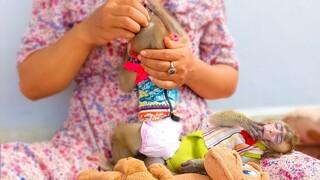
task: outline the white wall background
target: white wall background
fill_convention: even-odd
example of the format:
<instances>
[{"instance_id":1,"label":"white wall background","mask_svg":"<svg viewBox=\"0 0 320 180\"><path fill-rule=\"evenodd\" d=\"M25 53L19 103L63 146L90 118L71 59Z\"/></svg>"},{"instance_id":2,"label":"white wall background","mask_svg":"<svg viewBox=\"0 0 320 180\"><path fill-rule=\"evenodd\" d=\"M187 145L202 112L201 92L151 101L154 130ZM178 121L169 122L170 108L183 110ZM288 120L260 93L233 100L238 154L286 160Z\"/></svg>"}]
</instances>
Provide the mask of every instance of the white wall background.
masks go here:
<instances>
[{"instance_id":1,"label":"white wall background","mask_svg":"<svg viewBox=\"0 0 320 180\"><path fill-rule=\"evenodd\" d=\"M313 106L320 105L320 1L316 0L301 1L297 0L270 0L266 1L260 0L251 1L247 0L226 0L226 4L229 26L236 41L236 51L241 64L239 85L236 94L230 98L209 102L211 107L216 110L225 109L242 109L299 106ZM14 140L27 141L36 138L40 140L49 138L55 129L59 127L67 116L68 101L72 87L57 95L43 100L32 102L23 97L19 90L15 61L16 53L19 47L20 40L30 18L31 12L32 0L0 0L0 81L1 85L0 92L0 143Z\"/></svg>"},{"instance_id":2,"label":"white wall background","mask_svg":"<svg viewBox=\"0 0 320 180\"><path fill-rule=\"evenodd\" d=\"M217 101L210 102L212 109L271 107L294 106L311 106L320 105L320 13L319 9L320 5L320 1L316 0L301 1L299 0L243 0L239 1L233 0L225 0L229 26L236 42L236 52L240 61L240 79L237 91L233 97Z\"/></svg>"}]
</instances>

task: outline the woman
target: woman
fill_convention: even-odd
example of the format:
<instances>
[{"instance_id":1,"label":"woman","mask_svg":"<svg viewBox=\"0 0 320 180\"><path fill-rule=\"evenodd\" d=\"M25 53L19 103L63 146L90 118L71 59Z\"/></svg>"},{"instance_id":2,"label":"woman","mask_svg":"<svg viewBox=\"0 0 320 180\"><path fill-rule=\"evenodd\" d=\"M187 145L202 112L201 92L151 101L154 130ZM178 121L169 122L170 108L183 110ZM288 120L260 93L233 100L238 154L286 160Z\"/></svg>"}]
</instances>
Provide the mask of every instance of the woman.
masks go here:
<instances>
[{"instance_id":1,"label":"woman","mask_svg":"<svg viewBox=\"0 0 320 180\"><path fill-rule=\"evenodd\" d=\"M141 26L147 26L149 17L147 11L140 0L68 0L36 0L33 6L33 18L24 36L17 60L21 91L28 99L35 100L44 98L62 91L74 80L76 85L71 98L68 119L50 141L32 144L14 143L1 145L2 177L6 178L45 179L75 179L80 171L90 168L97 168L93 154L102 154L107 157L111 156L110 150L113 127L120 123L137 121L138 101L136 92L126 93L119 90L118 70L123 58L123 53L127 44L127 40L132 38ZM152 77L152 81L158 86L166 89L179 88L180 98L178 104L183 125L183 135L207 126L207 119L210 112L205 99L216 99L230 97L236 89L238 78L238 63L233 51L233 42L225 23L223 4L222 0L208 0L196 2L191 0L176 1L172 0L163 0L162 4L177 20L183 26L191 41L189 49L165 37L166 50L144 50L140 54L145 71ZM170 67L170 60L176 69L176 74L168 76L167 72Z\"/></svg>"}]
</instances>

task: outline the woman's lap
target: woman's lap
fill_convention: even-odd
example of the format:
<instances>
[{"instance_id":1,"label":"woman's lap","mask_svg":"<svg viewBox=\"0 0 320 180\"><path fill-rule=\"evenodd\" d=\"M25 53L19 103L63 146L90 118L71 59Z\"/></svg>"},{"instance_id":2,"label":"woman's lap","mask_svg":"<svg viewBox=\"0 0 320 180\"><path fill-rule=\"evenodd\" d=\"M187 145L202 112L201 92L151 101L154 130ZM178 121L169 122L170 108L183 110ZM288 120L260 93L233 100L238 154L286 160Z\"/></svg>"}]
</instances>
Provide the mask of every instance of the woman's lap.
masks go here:
<instances>
[{"instance_id":1,"label":"woman's lap","mask_svg":"<svg viewBox=\"0 0 320 180\"><path fill-rule=\"evenodd\" d=\"M1 166L0 166L2 178L7 179L72 179L76 179L77 174L82 170L90 168L96 168L96 166L93 162L88 160L87 156L91 154L90 152L86 150L78 144L78 145L67 146L62 144L57 145L57 144L50 141L35 143L30 144L26 143L10 143L1 145Z\"/></svg>"}]
</instances>

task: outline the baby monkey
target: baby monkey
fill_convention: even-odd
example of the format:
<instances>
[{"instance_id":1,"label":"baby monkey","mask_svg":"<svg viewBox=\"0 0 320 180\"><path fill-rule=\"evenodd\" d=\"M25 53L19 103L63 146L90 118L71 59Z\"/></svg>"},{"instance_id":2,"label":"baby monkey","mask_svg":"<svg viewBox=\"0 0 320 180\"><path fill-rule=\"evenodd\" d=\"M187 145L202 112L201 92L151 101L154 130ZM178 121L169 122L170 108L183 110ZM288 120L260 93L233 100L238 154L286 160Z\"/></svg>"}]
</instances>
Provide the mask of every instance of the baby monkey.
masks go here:
<instances>
[{"instance_id":1,"label":"baby monkey","mask_svg":"<svg viewBox=\"0 0 320 180\"><path fill-rule=\"evenodd\" d=\"M221 111L210 116L210 123L214 126L204 130L199 130L187 135L182 138L179 149L174 153L176 154L165 160L169 169L177 173L198 172L205 172L203 157L211 147L226 147L236 150L241 156L244 163L251 161L254 159L258 160L263 156L273 157L288 153L292 151L298 140L297 134L286 124L281 121L259 122L255 121L248 117L240 113L232 111ZM141 124L121 124L115 130L114 141L115 145L112 152L125 158L128 155L134 156L138 155L138 151L141 146L141 139L140 130Z\"/></svg>"},{"instance_id":2,"label":"baby monkey","mask_svg":"<svg viewBox=\"0 0 320 180\"><path fill-rule=\"evenodd\" d=\"M223 111L212 115L209 120L215 126L199 132L202 136L197 139L203 139L203 143L206 145L202 147L209 149L214 146L217 147L227 147L236 150L241 156L244 163L251 161L257 161L263 157L279 157L280 155L290 153L298 142L298 137L295 131L284 122L283 121L269 120L262 122L258 122L240 113L232 111ZM203 158L207 150L202 153L196 158L192 158L188 157L181 160L178 154L180 150L170 159L173 161L180 161L178 162L170 163L175 165L174 170L177 172L185 172L183 173L192 172L205 172ZM183 144L184 139L182 139ZM188 138L187 134L186 138Z\"/></svg>"},{"instance_id":3,"label":"baby monkey","mask_svg":"<svg viewBox=\"0 0 320 180\"><path fill-rule=\"evenodd\" d=\"M148 0L146 3L147 9L149 8L150 21L148 26L142 28L128 44L127 54L122 67L119 72L119 77L120 89L126 92L130 92L136 87L138 88L139 108L138 123L123 124L115 129L112 144L113 163L115 163L120 159L126 157L135 157L139 154L143 154L149 157L144 161L148 164L160 161L161 163L165 163L163 159L167 159L173 155L179 147L180 143L179 138L182 127L179 122L178 111L176 107L178 99L178 89L172 89L168 90L157 87L150 79L141 64L138 54L145 49L165 49L164 39L167 37L184 45L188 44L188 37L182 28L176 20L168 14L166 10L155 0ZM174 69L172 62L168 62L168 69ZM169 70L167 76L174 76L174 73L170 75Z\"/></svg>"}]
</instances>

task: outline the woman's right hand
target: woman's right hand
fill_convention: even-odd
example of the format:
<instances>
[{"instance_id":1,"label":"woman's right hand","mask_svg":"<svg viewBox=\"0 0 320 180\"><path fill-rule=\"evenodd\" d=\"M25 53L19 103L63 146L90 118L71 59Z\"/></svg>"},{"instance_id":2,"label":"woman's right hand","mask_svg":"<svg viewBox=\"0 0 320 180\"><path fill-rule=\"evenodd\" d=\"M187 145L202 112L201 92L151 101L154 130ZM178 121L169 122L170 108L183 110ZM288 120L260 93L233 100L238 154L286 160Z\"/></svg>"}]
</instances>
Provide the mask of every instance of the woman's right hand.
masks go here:
<instances>
[{"instance_id":1,"label":"woman's right hand","mask_svg":"<svg viewBox=\"0 0 320 180\"><path fill-rule=\"evenodd\" d=\"M140 3L144 0L109 0L104 4L102 5L96 10L85 20L79 25L81 30L81 36L84 41L89 44L94 45L101 45L106 43L116 38L121 38L130 39L134 37L135 33L139 32L142 25L144 27L148 25L148 21L150 18L147 9Z\"/></svg>"}]
</instances>

